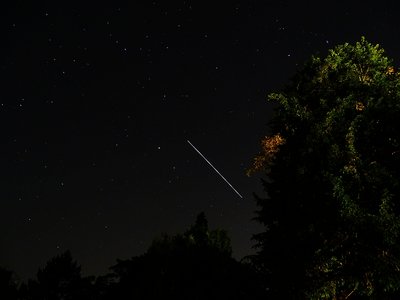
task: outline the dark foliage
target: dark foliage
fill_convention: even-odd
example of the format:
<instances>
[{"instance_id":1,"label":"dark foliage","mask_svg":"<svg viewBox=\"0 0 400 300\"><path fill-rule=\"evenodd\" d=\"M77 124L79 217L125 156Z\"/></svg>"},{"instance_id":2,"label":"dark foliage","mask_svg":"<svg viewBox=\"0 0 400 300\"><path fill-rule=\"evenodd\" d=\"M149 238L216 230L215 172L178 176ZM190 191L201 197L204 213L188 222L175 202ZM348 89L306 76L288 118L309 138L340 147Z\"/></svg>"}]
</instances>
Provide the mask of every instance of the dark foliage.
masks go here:
<instances>
[{"instance_id":1,"label":"dark foliage","mask_svg":"<svg viewBox=\"0 0 400 300\"><path fill-rule=\"evenodd\" d=\"M67 300L94 299L92 288L92 278L83 278L81 275L81 268L72 258L71 253L68 251L51 259L43 269L39 269L36 280L29 280L27 285L22 287L21 292L24 299L35 300L62 300L60 299Z\"/></svg>"},{"instance_id":2,"label":"dark foliage","mask_svg":"<svg viewBox=\"0 0 400 300\"><path fill-rule=\"evenodd\" d=\"M42 300L88 300L93 299L100 300L123 299L255 299L262 298L264 292L260 287L261 279L249 264L241 263L232 258L230 240L226 232L222 230L209 230L206 216L202 213L197 216L196 223L189 228L185 233L172 236L165 235L154 241L145 254L126 260L118 260L116 265L111 268L112 273L96 278L81 276L81 269L68 251L52 259L42 268L38 271L36 280L29 280L27 284L22 284L18 287L12 280L12 272L1 270L0 275L1 299Z\"/></svg>"},{"instance_id":3,"label":"dark foliage","mask_svg":"<svg viewBox=\"0 0 400 300\"><path fill-rule=\"evenodd\" d=\"M145 254L128 260L120 261L112 267L114 283L110 285L109 295L105 299L113 299L113 297L130 297L140 299L145 298L158 299L162 298L175 299L244 299L255 298L262 294L257 284L257 276L249 267L234 260L231 256L230 241L225 231L219 230L209 231L207 221L204 214L200 214L192 227L182 235L170 236L166 235L159 239L155 240Z\"/></svg>"}]
</instances>

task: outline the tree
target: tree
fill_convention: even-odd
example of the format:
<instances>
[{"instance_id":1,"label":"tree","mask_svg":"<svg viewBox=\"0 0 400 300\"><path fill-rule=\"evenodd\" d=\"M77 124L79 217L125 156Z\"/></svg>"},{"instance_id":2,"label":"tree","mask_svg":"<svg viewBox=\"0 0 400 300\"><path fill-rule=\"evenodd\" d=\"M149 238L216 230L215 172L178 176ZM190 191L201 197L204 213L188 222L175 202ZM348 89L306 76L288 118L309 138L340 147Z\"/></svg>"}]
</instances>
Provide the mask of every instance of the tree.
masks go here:
<instances>
[{"instance_id":1,"label":"tree","mask_svg":"<svg viewBox=\"0 0 400 300\"><path fill-rule=\"evenodd\" d=\"M363 37L360 42L340 45L330 50L326 58L312 57L281 92L269 94L268 100L277 104L274 116L270 124L272 134L262 140L262 152L255 159L252 171L263 170L266 175L263 184L268 196L264 199L256 197L260 209L257 213L257 220L265 226L265 231L254 236L258 244L258 252L253 261L266 275L271 293L280 298L341 299L358 297L389 298L400 289L400 115L400 75L379 45L372 45Z\"/></svg>"},{"instance_id":2,"label":"tree","mask_svg":"<svg viewBox=\"0 0 400 300\"><path fill-rule=\"evenodd\" d=\"M189 228L185 233L172 236L165 235L161 238L154 240L145 254L126 260L120 260L112 268L114 280L110 280L110 287L104 298L108 299L162 299L254 299L261 292L256 286L258 278L248 265L241 264L231 257L231 252L230 240L226 232L222 230L209 230L207 220L203 212L197 218L196 223Z\"/></svg>"},{"instance_id":3,"label":"tree","mask_svg":"<svg viewBox=\"0 0 400 300\"><path fill-rule=\"evenodd\" d=\"M92 278L82 278L81 273L81 267L73 260L70 252L67 251L49 260L45 267L40 269L37 274L37 280L29 280L26 292L28 299L37 300L35 299L58 300L62 299L67 300L92 299Z\"/></svg>"}]
</instances>

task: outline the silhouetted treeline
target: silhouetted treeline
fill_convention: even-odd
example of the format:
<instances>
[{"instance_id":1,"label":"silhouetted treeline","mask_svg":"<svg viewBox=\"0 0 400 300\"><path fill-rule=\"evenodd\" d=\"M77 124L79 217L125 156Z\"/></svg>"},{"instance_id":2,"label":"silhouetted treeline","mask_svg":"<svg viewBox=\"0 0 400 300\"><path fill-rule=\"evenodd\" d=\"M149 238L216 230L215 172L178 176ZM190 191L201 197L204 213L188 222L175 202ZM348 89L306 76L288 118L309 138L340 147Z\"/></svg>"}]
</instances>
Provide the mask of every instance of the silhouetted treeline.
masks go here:
<instances>
[{"instance_id":1,"label":"silhouetted treeline","mask_svg":"<svg viewBox=\"0 0 400 300\"><path fill-rule=\"evenodd\" d=\"M0 299L43 300L84 300L97 299L101 300L122 299L255 299L263 297L263 290L260 277L250 265L236 260L231 255L232 251L229 237L224 230L209 230L205 214L201 213L197 218L196 223L185 232L174 236L165 235L155 240L144 254L127 260L117 260L116 264L110 268L111 273L97 277L82 277L81 268L68 251L49 260L46 265L38 270L36 278L23 283L18 283L14 278L12 272L4 269L0 269L0 286L1 290Z\"/></svg>"}]
</instances>

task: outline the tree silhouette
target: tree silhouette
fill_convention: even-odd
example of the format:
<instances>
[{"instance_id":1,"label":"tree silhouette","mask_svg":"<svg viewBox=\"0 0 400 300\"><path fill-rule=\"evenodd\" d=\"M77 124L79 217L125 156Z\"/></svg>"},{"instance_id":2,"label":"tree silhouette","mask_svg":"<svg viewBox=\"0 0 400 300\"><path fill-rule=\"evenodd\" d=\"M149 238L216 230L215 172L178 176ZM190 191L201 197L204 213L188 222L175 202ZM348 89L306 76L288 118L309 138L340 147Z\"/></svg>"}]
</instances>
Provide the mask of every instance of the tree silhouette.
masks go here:
<instances>
[{"instance_id":1,"label":"tree silhouette","mask_svg":"<svg viewBox=\"0 0 400 300\"><path fill-rule=\"evenodd\" d=\"M59 299L68 300L93 299L92 296L92 287L91 282L92 278L81 278L81 267L73 260L70 252L67 251L49 260L43 269L39 269L37 276L37 280L31 280L28 282L27 291L28 299L37 300L61 300Z\"/></svg>"},{"instance_id":2,"label":"tree silhouette","mask_svg":"<svg viewBox=\"0 0 400 300\"><path fill-rule=\"evenodd\" d=\"M154 240L148 250L142 255L133 257L127 260L117 260L117 264L111 267L112 273L97 277L81 277L81 267L73 259L69 250L49 260L44 267L38 270L36 279L17 285L12 272L0 268L0 299L15 300L75 300L147 299L262 299L265 295L260 283L262 279L249 263L239 262L232 257L232 251L230 239L226 231L218 229L209 230L206 215L202 213L197 216L195 224L182 234L171 236L165 234Z\"/></svg>"},{"instance_id":3,"label":"tree silhouette","mask_svg":"<svg viewBox=\"0 0 400 300\"><path fill-rule=\"evenodd\" d=\"M342 299L361 297L390 298L400 287L400 250L399 245L400 223L399 219L400 207L400 74L378 45L372 45L363 38L358 43L340 45L330 51L325 58L313 57L295 76L282 92L269 94L269 100L278 104L271 126L271 135L262 140L262 153L256 157L252 171L264 170L268 178L262 181L267 194L267 199L256 197L260 209L257 213L257 218L266 228L265 232L255 235L259 251L252 262L265 272L272 295L278 298Z\"/></svg>"},{"instance_id":4,"label":"tree silhouette","mask_svg":"<svg viewBox=\"0 0 400 300\"><path fill-rule=\"evenodd\" d=\"M257 276L249 267L238 262L231 257L231 251L230 240L226 232L221 230L209 230L205 215L203 213L198 216L195 224L183 234L172 236L165 235L155 240L144 255L134 257L128 260L118 260L117 264L112 267L115 282L111 284L106 299L120 299L124 298L151 299L242 299L254 299L261 293L257 286Z\"/></svg>"}]
</instances>

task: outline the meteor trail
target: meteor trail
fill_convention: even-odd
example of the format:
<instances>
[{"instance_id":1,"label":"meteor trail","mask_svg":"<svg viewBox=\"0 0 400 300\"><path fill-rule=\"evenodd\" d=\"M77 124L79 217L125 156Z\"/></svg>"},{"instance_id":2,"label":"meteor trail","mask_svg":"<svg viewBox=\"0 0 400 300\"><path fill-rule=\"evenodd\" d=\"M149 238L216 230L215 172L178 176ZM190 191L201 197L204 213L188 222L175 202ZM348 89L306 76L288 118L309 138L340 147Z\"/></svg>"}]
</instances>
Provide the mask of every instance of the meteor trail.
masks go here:
<instances>
[{"instance_id":1,"label":"meteor trail","mask_svg":"<svg viewBox=\"0 0 400 300\"><path fill-rule=\"evenodd\" d=\"M228 181L211 163L194 145L188 140L187 141L200 156L215 170L217 174L221 176L221 177L231 188L240 198L244 198L243 197Z\"/></svg>"}]
</instances>

